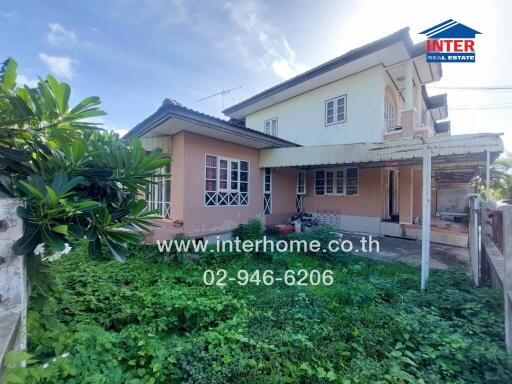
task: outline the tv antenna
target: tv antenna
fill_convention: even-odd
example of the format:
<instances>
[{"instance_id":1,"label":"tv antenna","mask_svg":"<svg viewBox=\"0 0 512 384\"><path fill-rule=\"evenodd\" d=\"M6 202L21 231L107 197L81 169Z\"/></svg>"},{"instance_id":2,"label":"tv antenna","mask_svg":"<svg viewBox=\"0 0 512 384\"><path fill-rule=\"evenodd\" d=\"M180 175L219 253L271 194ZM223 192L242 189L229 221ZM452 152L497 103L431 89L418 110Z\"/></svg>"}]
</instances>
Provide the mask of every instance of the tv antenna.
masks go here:
<instances>
[{"instance_id":1,"label":"tv antenna","mask_svg":"<svg viewBox=\"0 0 512 384\"><path fill-rule=\"evenodd\" d=\"M225 90L224 89L219 92L216 93L200 99L196 101L200 102L217 96L221 96L222 103L222 107L224 110L224 95L226 95L230 93L235 90L242 88L243 87L239 86L231 89Z\"/></svg>"}]
</instances>

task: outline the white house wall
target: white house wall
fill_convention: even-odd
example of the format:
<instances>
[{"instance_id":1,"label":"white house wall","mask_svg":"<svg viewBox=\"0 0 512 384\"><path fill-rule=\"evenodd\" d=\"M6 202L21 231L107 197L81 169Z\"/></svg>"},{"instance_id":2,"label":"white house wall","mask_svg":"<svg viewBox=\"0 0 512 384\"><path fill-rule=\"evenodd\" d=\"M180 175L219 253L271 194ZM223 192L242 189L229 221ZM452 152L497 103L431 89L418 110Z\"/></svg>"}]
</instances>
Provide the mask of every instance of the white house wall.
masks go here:
<instances>
[{"instance_id":1,"label":"white house wall","mask_svg":"<svg viewBox=\"0 0 512 384\"><path fill-rule=\"evenodd\" d=\"M304 145L341 144L363 142L375 142L382 141L383 135L383 103L385 84L384 70L380 65L323 86L246 116L246 124L248 128L264 131L264 121L276 117L278 118L278 136ZM347 96L347 122L325 126L325 101L346 94Z\"/></svg>"}]
</instances>

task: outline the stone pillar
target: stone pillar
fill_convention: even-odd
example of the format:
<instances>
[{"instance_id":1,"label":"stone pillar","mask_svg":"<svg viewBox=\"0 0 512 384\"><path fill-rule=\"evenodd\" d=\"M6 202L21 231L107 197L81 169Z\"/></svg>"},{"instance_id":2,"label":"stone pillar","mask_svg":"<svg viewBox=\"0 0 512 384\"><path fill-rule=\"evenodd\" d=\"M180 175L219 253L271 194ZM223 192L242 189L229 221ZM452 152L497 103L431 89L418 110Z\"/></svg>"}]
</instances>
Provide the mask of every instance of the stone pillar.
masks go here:
<instances>
[{"instance_id":1,"label":"stone pillar","mask_svg":"<svg viewBox=\"0 0 512 384\"><path fill-rule=\"evenodd\" d=\"M414 136L415 122L415 112L414 108L409 110L404 110L402 113L401 121L402 127L402 137L410 137Z\"/></svg>"},{"instance_id":2,"label":"stone pillar","mask_svg":"<svg viewBox=\"0 0 512 384\"><path fill-rule=\"evenodd\" d=\"M399 214L400 224L413 224L413 166L401 166L399 169Z\"/></svg>"},{"instance_id":3,"label":"stone pillar","mask_svg":"<svg viewBox=\"0 0 512 384\"><path fill-rule=\"evenodd\" d=\"M12 246L22 235L23 228L22 221L16 214L16 208L24 203L20 199L0 198L0 373L1 371L1 364L6 352L14 348L19 349L26 349L26 318L28 298L27 297L27 285L26 268L24 256L15 255L12 250Z\"/></svg>"}]
</instances>

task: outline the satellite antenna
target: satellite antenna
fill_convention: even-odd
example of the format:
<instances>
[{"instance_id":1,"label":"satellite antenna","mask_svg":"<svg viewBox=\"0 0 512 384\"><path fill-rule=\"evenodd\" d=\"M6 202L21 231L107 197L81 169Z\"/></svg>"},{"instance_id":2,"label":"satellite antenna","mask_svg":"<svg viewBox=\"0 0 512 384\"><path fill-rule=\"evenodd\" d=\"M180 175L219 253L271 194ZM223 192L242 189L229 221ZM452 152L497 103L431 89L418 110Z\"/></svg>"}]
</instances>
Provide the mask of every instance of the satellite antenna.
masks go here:
<instances>
[{"instance_id":1,"label":"satellite antenna","mask_svg":"<svg viewBox=\"0 0 512 384\"><path fill-rule=\"evenodd\" d=\"M198 100L197 101L199 102L212 98L216 96L221 96L222 103L222 107L224 110L224 95L226 95L235 90L242 88L241 86L238 87L226 90L221 90L221 91Z\"/></svg>"}]
</instances>

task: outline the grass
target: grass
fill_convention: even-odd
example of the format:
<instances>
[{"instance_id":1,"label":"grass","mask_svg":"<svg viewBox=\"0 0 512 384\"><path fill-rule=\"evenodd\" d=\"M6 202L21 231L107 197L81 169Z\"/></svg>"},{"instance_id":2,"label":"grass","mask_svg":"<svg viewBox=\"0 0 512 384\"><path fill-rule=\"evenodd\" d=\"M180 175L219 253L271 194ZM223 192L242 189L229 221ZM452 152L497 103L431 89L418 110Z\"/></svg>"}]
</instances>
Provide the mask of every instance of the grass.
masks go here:
<instances>
[{"instance_id":1,"label":"grass","mask_svg":"<svg viewBox=\"0 0 512 384\"><path fill-rule=\"evenodd\" d=\"M507 368L503 340L502 298L499 292L488 288L473 289L467 276L457 271L432 271L428 292L419 293L419 269L410 266L377 262L351 256L339 256L324 260L296 254L268 255L219 255L207 257L198 265L189 262L163 263L152 247L134 248L126 264L110 261L89 259L81 248L51 265L50 274L55 280L51 297L40 296L32 299L29 317L29 369L11 369L11 380L21 378L24 382L77 383L420 383L511 383L512 375ZM283 274L287 269L333 270L334 282L332 286L287 286L283 284L238 286L234 281L223 287L207 286L202 282L204 269L225 269L229 276L235 276L238 270L273 270L276 277Z\"/></svg>"}]
</instances>

